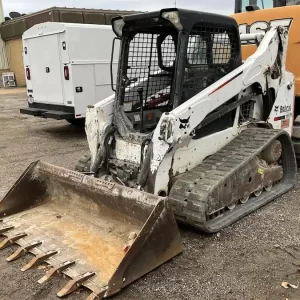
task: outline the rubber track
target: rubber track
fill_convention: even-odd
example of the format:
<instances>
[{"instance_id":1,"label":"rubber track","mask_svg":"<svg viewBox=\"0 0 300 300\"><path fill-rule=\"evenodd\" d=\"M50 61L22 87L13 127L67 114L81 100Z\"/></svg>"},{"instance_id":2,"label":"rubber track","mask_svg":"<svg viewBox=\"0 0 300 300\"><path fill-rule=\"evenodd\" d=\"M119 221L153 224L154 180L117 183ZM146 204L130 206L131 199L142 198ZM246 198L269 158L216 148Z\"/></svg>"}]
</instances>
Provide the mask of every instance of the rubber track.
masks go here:
<instances>
[{"instance_id":1,"label":"rubber track","mask_svg":"<svg viewBox=\"0 0 300 300\"><path fill-rule=\"evenodd\" d=\"M285 193L293 188L296 182L296 176L297 168L294 150L290 136L284 131L259 128L253 129L246 129L237 137L219 151L211 156L196 167L180 176L171 189L169 197L176 219L179 221L192 226L199 230L212 233L217 232L227 226L271 201L275 198ZM211 220L207 220L206 212L207 204L212 193L218 185L223 184L230 176L239 171L273 141L277 139L282 143L283 151L281 159L283 167L283 177L279 184L274 185L270 192L263 192L260 197L250 198L245 204L237 205L235 209L231 211L226 211L223 215Z\"/></svg>"}]
</instances>

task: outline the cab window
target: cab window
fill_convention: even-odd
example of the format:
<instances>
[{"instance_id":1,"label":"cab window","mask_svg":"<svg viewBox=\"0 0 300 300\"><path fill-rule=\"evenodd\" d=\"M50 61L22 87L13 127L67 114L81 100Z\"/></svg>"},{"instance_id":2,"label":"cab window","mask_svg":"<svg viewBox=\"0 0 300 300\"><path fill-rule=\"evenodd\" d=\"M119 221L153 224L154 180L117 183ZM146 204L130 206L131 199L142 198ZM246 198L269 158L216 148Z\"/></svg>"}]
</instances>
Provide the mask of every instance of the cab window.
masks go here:
<instances>
[{"instance_id":1,"label":"cab window","mask_svg":"<svg viewBox=\"0 0 300 300\"><path fill-rule=\"evenodd\" d=\"M267 9L272 8L274 7L273 0L242 0L242 10L243 12L246 11L246 7L250 5L255 5L259 7L261 9Z\"/></svg>"},{"instance_id":2,"label":"cab window","mask_svg":"<svg viewBox=\"0 0 300 300\"><path fill-rule=\"evenodd\" d=\"M287 6L294 5L300 5L300 1L298 0L286 0L286 4Z\"/></svg>"}]
</instances>

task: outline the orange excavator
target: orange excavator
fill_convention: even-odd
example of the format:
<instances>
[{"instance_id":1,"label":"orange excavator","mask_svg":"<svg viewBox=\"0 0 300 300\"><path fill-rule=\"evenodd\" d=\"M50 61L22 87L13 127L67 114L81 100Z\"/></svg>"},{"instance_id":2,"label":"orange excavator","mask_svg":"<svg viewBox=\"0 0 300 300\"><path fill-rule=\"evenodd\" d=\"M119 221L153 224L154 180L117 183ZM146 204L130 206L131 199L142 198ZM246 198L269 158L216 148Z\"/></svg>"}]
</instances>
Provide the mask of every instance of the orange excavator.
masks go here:
<instances>
[{"instance_id":1,"label":"orange excavator","mask_svg":"<svg viewBox=\"0 0 300 300\"><path fill-rule=\"evenodd\" d=\"M286 68L295 75L295 95L294 118L295 120L300 114L300 37L299 33L300 23L300 0L235 0L235 14L231 16L236 20L239 25L240 34L265 32L270 27L274 27L280 25L288 28L289 32L289 42L287 55ZM295 152L298 160L300 159L300 122L294 121L293 138ZM245 60L256 51L257 47L254 40L245 42L242 46L242 59Z\"/></svg>"}]
</instances>

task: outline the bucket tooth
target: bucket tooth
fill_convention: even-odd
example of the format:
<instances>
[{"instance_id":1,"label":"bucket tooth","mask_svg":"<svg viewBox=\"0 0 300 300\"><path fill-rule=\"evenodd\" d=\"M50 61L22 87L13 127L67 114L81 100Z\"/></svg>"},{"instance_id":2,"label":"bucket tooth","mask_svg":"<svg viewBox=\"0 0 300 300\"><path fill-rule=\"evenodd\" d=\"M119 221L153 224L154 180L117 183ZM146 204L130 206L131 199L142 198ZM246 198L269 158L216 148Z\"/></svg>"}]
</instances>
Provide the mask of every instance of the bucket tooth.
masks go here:
<instances>
[{"instance_id":1,"label":"bucket tooth","mask_svg":"<svg viewBox=\"0 0 300 300\"><path fill-rule=\"evenodd\" d=\"M101 291L96 293L96 292L91 293L86 300L99 300L104 298L106 292L106 288L105 288Z\"/></svg>"},{"instance_id":2,"label":"bucket tooth","mask_svg":"<svg viewBox=\"0 0 300 300\"><path fill-rule=\"evenodd\" d=\"M42 244L42 242L36 241L38 242L33 242L29 244L25 245L27 246L20 247L12 254L6 259L9 262L13 261L19 258L27 253L31 250Z\"/></svg>"},{"instance_id":3,"label":"bucket tooth","mask_svg":"<svg viewBox=\"0 0 300 300\"><path fill-rule=\"evenodd\" d=\"M57 252L59 251L53 250L51 251L49 251L43 254L38 255L35 257L27 264L22 268L21 267L21 271L27 271L27 270L32 268L40 264L49 258L59 253Z\"/></svg>"},{"instance_id":4,"label":"bucket tooth","mask_svg":"<svg viewBox=\"0 0 300 300\"><path fill-rule=\"evenodd\" d=\"M21 239L27 236L27 234L25 233L20 233L13 236L10 236L4 239L0 244L0 249L3 249L9 246L10 246L20 239Z\"/></svg>"},{"instance_id":5,"label":"bucket tooth","mask_svg":"<svg viewBox=\"0 0 300 300\"><path fill-rule=\"evenodd\" d=\"M75 261L67 261L65 262L52 267L52 268L37 282L41 284L45 282L51 278L51 277L57 273L61 273L64 270L75 264Z\"/></svg>"},{"instance_id":6,"label":"bucket tooth","mask_svg":"<svg viewBox=\"0 0 300 300\"><path fill-rule=\"evenodd\" d=\"M86 281L92 277L96 275L96 273L94 272L87 272L83 274L82 274L71 280L66 284L64 288L60 290L57 294L58 297L63 297L71 293L77 289Z\"/></svg>"},{"instance_id":7,"label":"bucket tooth","mask_svg":"<svg viewBox=\"0 0 300 300\"><path fill-rule=\"evenodd\" d=\"M6 233L6 232L11 230L14 229L14 226L4 226L0 228L0 235Z\"/></svg>"}]
</instances>

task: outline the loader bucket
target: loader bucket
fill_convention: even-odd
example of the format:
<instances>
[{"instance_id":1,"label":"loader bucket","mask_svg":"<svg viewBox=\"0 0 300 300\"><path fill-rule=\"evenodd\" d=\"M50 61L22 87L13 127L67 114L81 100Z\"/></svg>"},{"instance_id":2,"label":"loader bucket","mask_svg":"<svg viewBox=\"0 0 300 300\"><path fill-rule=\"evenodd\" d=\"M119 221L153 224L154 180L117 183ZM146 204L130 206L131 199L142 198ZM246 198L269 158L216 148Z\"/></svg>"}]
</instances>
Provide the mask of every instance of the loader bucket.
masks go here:
<instances>
[{"instance_id":1,"label":"loader bucket","mask_svg":"<svg viewBox=\"0 0 300 300\"><path fill-rule=\"evenodd\" d=\"M70 294L80 286L84 286L92 292L87 299L101 299L117 292L130 283L182 252L182 247L179 232L172 211L166 198L159 197L109 182L104 181L72 171L41 162L31 164L0 203L0 234L3 238L0 242L0 249L16 244L20 247L8 257L7 261L12 261L29 252L34 255L21 270L25 271L38 265L44 263L48 264L45 275L39 280L39 284L51 279L56 273L62 273L68 276L71 280L56 294L60 297Z\"/></svg>"}]
</instances>

